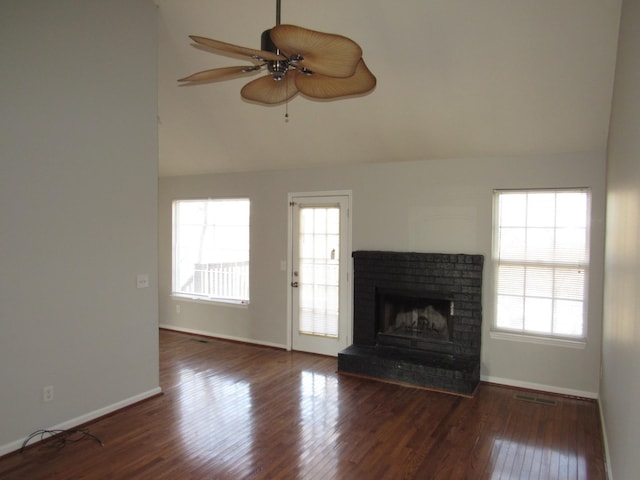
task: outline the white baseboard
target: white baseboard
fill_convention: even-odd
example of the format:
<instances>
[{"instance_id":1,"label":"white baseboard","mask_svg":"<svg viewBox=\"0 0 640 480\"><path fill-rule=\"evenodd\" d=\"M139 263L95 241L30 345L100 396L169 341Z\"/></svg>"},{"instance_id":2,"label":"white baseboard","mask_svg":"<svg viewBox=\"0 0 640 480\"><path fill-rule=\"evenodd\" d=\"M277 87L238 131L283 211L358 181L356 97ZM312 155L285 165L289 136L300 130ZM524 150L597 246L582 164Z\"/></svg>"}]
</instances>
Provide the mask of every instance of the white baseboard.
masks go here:
<instances>
[{"instance_id":1,"label":"white baseboard","mask_svg":"<svg viewBox=\"0 0 640 480\"><path fill-rule=\"evenodd\" d=\"M601 401L598 402L602 432L602 436L604 445L605 455L605 466L608 480L613 480L613 474L611 470L611 461L608 440L605 419Z\"/></svg>"},{"instance_id":2,"label":"white baseboard","mask_svg":"<svg viewBox=\"0 0 640 480\"><path fill-rule=\"evenodd\" d=\"M161 387L158 387L153 389L115 403L105 407L80 416L51 427L43 428L46 430L64 430L73 428L87 423L91 421L141 401L162 393ZM0 457L9 453L19 450L28 437L0 446Z\"/></svg>"},{"instance_id":3,"label":"white baseboard","mask_svg":"<svg viewBox=\"0 0 640 480\"><path fill-rule=\"evenodd\" d=\"M584 398L593 399L598 399L598 393L571 389L547 385L530 382L526 382L490 376L481 376L481 381L520 388L540 391L564 395Z\"/></svg>"},{"instance_id":4,"label":"white baseboard","mask_svg":"<svg viewBox=\"0 0 640 480\"><path fill-rule=\"evenodd\" d=\"M231 336L207 331L173 326L173 325L160 324L159 328L178 332L192 334L211 338L215 338L225 340L229 340L244 343L270 347L281 349L287 349L286 345L269 342L259 341L252 339L247 339L247 338Z\"/></svg>"},{"instance_id":5,"label":"white baseboard","mask_svg":"<svg viewBox=\"0 0 640 480\"><path fill-rule=\"evenodd\" d=\"M509 379L490 376L481 376L481 380L486 382L527 389L583 398L594 399L598 399L598 393L564 388L529 382L525 382ZM283 349L287 349L286 345L279 344L232 336L201 330L173 326L173 325L160 324L159 327L167 330L226 340L229 340Z\"/></svg>"}]
</instances>

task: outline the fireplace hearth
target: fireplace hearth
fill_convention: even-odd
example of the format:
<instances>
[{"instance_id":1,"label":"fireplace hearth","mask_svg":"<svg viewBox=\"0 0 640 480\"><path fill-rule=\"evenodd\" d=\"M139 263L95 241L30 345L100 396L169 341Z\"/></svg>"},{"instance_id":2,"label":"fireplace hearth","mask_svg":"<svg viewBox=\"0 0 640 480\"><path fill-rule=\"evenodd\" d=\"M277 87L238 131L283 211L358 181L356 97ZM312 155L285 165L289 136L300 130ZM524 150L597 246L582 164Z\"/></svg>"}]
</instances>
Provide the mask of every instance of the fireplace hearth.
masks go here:
<instances>
[{"instance_id":1,"label":"fireplace hearth","mask_svg":"<svg viewBox=\"0 0 640 480\"><path fill-rule=\"evenodd\" d=\"M417 253L370 251L353 252L354 265L354 344L338 354L338 372L469 395L473 394L479 382L482 312L481 299L483 255Z\"/></svg>"}]
</instances>

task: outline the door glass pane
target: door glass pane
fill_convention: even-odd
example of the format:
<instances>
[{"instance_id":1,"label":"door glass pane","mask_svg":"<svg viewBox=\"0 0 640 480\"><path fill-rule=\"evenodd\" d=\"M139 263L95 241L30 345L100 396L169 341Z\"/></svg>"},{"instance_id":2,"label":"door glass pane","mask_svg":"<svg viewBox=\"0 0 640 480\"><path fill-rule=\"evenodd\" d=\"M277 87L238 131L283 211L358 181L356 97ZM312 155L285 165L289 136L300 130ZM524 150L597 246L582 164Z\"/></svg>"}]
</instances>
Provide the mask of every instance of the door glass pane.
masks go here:
<instances>
[{"instance_id":1,"label":"door glass pane","mask_svg":"<svg viewBox=\"0 0 640 480\"><path fill-rule=\"evenodd\" d=\"M300 271L299 287L300 291L299 316L299 332L304 334L333 337L338 337L339 294L338 290L339 268L339 233L340 211L339 207L300 207L300 231L299 235L300 247L299 267Z\"/></svg>"}]
</instances>

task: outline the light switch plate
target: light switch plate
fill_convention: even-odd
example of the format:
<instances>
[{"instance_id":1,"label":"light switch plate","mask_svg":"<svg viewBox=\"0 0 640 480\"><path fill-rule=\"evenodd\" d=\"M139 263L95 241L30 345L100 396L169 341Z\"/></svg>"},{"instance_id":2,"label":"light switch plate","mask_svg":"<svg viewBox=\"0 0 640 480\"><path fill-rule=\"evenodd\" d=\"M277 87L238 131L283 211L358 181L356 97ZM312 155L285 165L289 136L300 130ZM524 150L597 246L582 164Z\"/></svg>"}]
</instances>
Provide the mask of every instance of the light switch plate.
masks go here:
<instances>
[{"instance_id":1,"label":"light switch plate","mask_svg":"<svg viewBox=\"0 0 640 480\"><path fill-rule=\"evenodd\" d=\"M137 277L137 288L145 288L149 287L149 278L148 274L138 274Z\"/></svg>"}]
</instances>

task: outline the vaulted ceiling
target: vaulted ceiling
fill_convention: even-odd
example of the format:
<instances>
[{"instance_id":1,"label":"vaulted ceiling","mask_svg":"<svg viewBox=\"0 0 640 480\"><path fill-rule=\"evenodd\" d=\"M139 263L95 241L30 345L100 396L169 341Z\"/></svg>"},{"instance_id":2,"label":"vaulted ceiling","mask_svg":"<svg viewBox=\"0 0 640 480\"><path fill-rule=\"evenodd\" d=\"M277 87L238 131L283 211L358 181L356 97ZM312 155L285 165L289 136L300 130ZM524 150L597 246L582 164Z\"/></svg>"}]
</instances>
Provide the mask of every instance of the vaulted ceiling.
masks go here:
<instances>
[{"instance_id":1,"label":"vaulted ceiling","mask_svg":"<svg viewBox=\"0 0 640 480\"><path fill-rule=\"evenodd\" d=\"M242 100L239 89L256 76L187 87L178 86L177 79L198 71L225 66L249 64L244 58L214 54L192 47L188 35L199 35L259 50L261 33L275 24L276 0L155 0L159 8L159 58L158 87L160 170L162 176L288 168L347 163L380 162L461 157L507 156L576 151L603 151L606 147L621 0L345 0L282 0L282 21L314 30L341 34L354 40L363 48L363 57L378 81L375 89L365 96L331 101L314 101L298 95L286 105L266 107Z\"/></svg>"}]
</instances>

